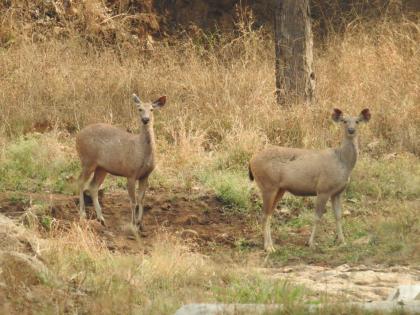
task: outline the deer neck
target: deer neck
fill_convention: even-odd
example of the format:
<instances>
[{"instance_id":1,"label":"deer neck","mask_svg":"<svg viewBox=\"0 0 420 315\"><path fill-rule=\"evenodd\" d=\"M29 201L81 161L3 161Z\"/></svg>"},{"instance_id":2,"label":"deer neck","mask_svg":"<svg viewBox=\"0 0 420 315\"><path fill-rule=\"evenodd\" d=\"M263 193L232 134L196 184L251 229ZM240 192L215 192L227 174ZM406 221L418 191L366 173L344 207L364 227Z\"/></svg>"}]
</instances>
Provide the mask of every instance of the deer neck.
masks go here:
<instances>
[{"instance_id":1,"label":"deer neck","mask_svg":"<svg viewBox=\"0 0 420 315\"><path fill-rule=\"evenodd\" d=\"M144 153L153 157L155 150L155 139L153 125L153 119L150 119L149 123L146 125L142 123L141 124L140 132L139 137L140 137L140 141L144 149Z\"/></svg>"},{"instance_id":2,"label":"deer neck","mask_svg":"<svg viewBox=\"0 0 420 315\"><path fill-rule=\"evenodd\" d=\"M351 171L354 167L356 163L358 155L358 152L357 137L349 137L345 136L341 144L341 145L336 151L340 160L349 171Z\"/></svg>"}]
</instances>

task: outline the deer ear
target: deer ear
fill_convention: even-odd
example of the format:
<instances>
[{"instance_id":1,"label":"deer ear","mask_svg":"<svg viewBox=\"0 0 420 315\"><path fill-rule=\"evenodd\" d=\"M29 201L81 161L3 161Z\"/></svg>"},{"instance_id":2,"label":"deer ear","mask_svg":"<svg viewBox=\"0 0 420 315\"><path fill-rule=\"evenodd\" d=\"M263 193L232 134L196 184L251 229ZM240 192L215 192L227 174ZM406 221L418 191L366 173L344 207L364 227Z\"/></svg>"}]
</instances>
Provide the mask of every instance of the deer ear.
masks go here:
<instances>
[{"instance_id":1,"label":"deer ear","mask_svg":"<svg viewBox=\"0 0 420 315\"><path fill-rule=\"evenodd\" d=\"M154 108L161 107L163 107L165 105L166 101L166 96L161 96L161 97L153 102L152 105Z\"/></svg>"},{"instance_id":2,"label":"deer ear","mask_svg":"<svg viewBox=\"0 0 420 315\"><path fill-rule=\"evenodd\" d=\"M132 95L132 98L134 102L136 105L140 105L141 103L140 99L134 92Z\"/></svg>"},{"instance_id":3,"label":"deer ear","mask_svg":"<svg viewBox=\"0 0 420 315\"><path fill-rule=\"evenodd\" d=\"M334 107L333 112L331 116L333 120L333 121L338 122L340 122L343 116L343 114L341 110L337 108L335 108Z\"/></svg>"},{"instance_id":4,"label":"deer ear","mask_svg":"<svg viewBox=\"0 0 420 315\"><path fill-rule=\"evenodd\" d=\"M370 113L369 109L366 108L362 110L359 116L359 120L362 121L367 122L369 121L371 117L371 113Z\"/></svg>"}]
</instances>

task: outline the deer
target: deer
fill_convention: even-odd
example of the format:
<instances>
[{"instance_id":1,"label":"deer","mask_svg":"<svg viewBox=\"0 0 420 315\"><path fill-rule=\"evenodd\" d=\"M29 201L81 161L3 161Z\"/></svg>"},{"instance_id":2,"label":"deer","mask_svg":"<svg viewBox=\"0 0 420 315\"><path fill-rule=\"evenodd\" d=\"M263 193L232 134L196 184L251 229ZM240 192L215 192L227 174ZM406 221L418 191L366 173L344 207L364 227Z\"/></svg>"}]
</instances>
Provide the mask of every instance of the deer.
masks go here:
<instances>
[{"instance_id":1,"label":"deer","mask_svg":"<svg viewBox=\"0 0 420 315\"><path fill-rule=\"evenodd\" d=\"M363 109L357 117L345 117L340 109L334 108L331 116L333 121L342 125L343 129L343 138L340 147L321 150L282 147L278 146L269 146L252 156L249 165L249 179L255 181L261 193L263 202L264 248L269 253L275 251L271 235L271 218L276 205L287 191L296 196L316 196L314 222L308 245L313 249L315 235L325 210L327 201L331 199L332 207L335 215L337 236L338 240L341 244L346 244L342 228L342 194L347 185L352 171L357 161L358 153L357 131L359 123L367 123L371 117L370 109Z\"/></svg>"},{"instance_id":2,"label":"deer","mask_svg":"<svg viewBox=\"0 0 420 315\"><path fill-rule=\"evenodd\" d=\"M138 111L140 123L140 130L139 134L133 134L109 124L102 123L92 124L85 127L79 132L76 138L76 147L82 168L78 181L79 195L80 219L86 218L84 196L85 188L88 187L96 213L97 218L105 227L105 221L98 198L98 191L108 173L117 176L126 177L128 194L130 199L131 219L133 226L139 229L143 229L143 202L148 183L148 179L155 167L155 138L153 126L153 110L162 108L166 102L166 96L162 96L153 102L142 102L137 95L133 93L132 98ZM138 180L138 192L136 197L136 184Z\"/></svg>"}]
</instances>

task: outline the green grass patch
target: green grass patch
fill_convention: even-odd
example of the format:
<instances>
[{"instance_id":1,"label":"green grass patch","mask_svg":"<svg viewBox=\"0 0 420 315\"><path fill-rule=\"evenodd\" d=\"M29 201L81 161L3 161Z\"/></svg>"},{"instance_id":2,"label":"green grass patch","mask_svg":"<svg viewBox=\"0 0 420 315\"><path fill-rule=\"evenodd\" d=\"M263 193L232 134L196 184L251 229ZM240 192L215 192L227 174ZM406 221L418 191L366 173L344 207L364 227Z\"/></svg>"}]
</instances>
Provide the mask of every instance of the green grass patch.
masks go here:
<instances>
[{"instance_id":1,"label":"green grass patch","mask_svg":"<svg viewBox=\"0 0 420 315\"><path fill-rule=\"evenodd\" d=\"M297 246L292 243L289 243L284 245L275 247L278 249L274 253L270 254L270 259L275 263L286 264L300 261L309 259L312 255L312 251L309 247L305 246Z\"/></svg>"},{"instance_id":2,"label":"green grass patch","mask_svg":"<svg viewBox=\"0 0 420 315\"><path fill-rule=\"evenodd\" d=\"M78 161L71 157L63 148L63 146L54 136L46 134L32 134L22 137L7 145L1 158L0 175L0 190L29 191L33 192L38 191L65 192L68 187L70 177L78 173L79 165Z\"/></svg>"},{"instance_id":3,"label":"green grass patch","mask_svg":"<svg viewBox=\"0 0 420 315\"><path fill-rule=\"evenodd\" d=\"M352 179L346 191L346 198L349 200L355 200L360 201L363 196L374 198L375 200L390 199L405 199L412 200L420 198L420 164L418 160L415 156L409 155L387 159L383 158L379 159L364 157L359 160L352 175Z\"/></svg>"},{"instance_id":4,"label":"green grass patch","mask_svg":"<svg viewBox=\"0 0 420 315\"><path fill-rule=\"evenodd\" d=\"M216 286L212 288L212 292L213 292L217 301L224 303L250 303L273 304L282 304L289 305L301 303L305 294L304 288L299 286L291 286L288 282L276 280L263 279L259 277L245 277L235 278L235 277L225 286Z\"/></svg>"},{"instance_id":5,"label":"green grass patch","mask_svg":"<svg viewBox=\"0 0 420 315\"><path fill-rule=\"evenodd\" d=\"M200 181L214 190L216 195L228 208L241 211L251 209L250 194L250 184L244 174L232 171L212 171L214 172L207 171L199 175Z\"/></svg>"},{"instance_id":6,"label":"green grass patch","mask_svg":"<svg viewBox=\"0 0 420 315\"><path fill-rule=\"evenodd\" d=\"M380 202L374 205L387 210L366 212L362 217L356 213L343 218L343 228L347 243L345 246L337 244L335 219L330 207L324 216L315 240L317 244L315 248L311 249L305 245L313 225L313 210L302 211L297 217L293 217L283 222L277 219L272 222L272 231L277 251L269 256L269 265L285 265L298 262L315 263L333 265L339 265L347 263L360 264L406 264L416 263L420 258L418 251L420 230L420 221L416 213L417 201L400 201L395 200Z\"/></svg>"}]
</instances>

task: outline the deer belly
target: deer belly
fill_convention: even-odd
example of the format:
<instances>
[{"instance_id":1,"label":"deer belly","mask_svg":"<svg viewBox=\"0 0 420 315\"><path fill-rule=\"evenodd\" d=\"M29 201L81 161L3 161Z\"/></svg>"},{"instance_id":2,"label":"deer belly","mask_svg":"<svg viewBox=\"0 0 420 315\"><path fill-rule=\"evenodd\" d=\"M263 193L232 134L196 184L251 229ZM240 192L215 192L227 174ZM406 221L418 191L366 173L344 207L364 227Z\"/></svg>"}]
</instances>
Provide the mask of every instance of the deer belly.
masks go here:
<instances>
[{"instance_id":1,"label":"deer belly","mask_svg":"<svg viewBox=\"0 0 420 315\"><path fill-rule=\"evenodd\" d=\"M290 167L281 175L283 175L280 181L281 182L280 187L284 189L294 195L299 196L317 196L317 187L318 171L316 170L306 169L303 167Z\"/></svg>"},{"instance_id":2,"label":"deer belly","mask_svg":"<svg viewBox=\"0 0 420 315\"><path fill-rule=\"evenodd\" d=\"M297 189L291 188L293 189L289 188L288 187L287 191L296 196L315 196L318 194L314 191L310 190Z\"/></svg>"}]
</instances>

